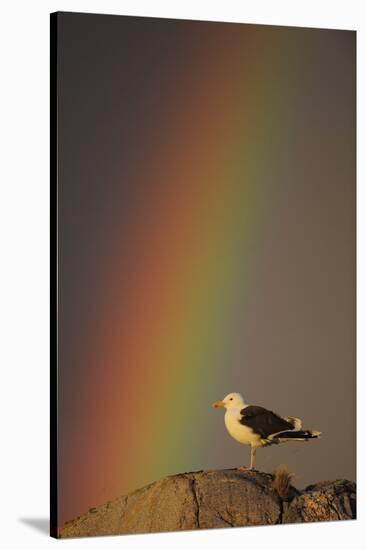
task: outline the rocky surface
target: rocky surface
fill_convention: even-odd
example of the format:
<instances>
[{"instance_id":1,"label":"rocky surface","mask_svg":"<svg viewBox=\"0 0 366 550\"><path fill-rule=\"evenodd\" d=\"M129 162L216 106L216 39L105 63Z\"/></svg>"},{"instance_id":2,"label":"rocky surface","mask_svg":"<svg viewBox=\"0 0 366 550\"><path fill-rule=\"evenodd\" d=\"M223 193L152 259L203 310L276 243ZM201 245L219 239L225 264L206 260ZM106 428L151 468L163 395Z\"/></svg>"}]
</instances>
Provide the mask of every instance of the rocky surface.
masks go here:
<instances>
[{"instance_id":1,"label":"rocky surface","mask_svg":"<svg viewBox=\"0 0 366 550\"><path fill-rule=\"evenodd\" d=\"M175 475L164 478L130 494L92 509L87 513L72 521L66 523L59 531L60 538L171 531L277 524L354 519L356 515L356 488L355 483L345 480L322 482L312 485L301 491L292 486L289 478L282 483L273 475L260 472L233 469L229 470L201 471Z\"/></svg>"},{"instance_id":2,"label":"rocky surface","mask_svg":"<svg viewBox=\"0 0 366 550\"><path fill-rule=\"evenodd\" d=\"M309 486L297 496L291 500L290 504L286 506L283 514L282 523L291 523L356 519L356 488L355 483L345 480L335 480L337 481L322 482Z\"/></svg>"}]
</instances>

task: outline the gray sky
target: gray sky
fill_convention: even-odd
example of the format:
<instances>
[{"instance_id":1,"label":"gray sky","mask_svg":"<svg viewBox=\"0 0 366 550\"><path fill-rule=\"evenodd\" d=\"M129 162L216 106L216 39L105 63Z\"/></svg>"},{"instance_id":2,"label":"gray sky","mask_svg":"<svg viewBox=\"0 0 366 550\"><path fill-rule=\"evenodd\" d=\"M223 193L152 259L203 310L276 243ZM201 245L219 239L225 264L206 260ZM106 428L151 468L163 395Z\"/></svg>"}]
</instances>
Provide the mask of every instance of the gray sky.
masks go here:
<instances>
[{"instance_id":1,"label":"gray sky","mask_svg":"<svg viewBox=\"0 0 366 550\"><path fill-rule=\"evenodd\" d=\"M355 478L356 343L355 172L355 32L165 20L158 19L61 14L59 32L59 226L60 232L59 385L60 521L71 519L89 508L169 474L198 469L233 467L248 461L249 450L232 440L225 430L222 414L209 405L232 391L241 392L247 402L303 419L304 427L323 431L323 440L289 444L258 450L257 468L270 471L283 462L296 473L295 484L302 486L322 479ZM208 282L228 259L227 251L235 250L233 268L203 309L200 305ZM176 439L165 427L159 386L162 381L168 390L163 396L175 407ZM212 191L222 198L222 211L208 210ZM193 254L183 256L183 251L197 251L196 271L190 271ZM235 303L231 311L225 308L235 282ZM198 286L183 287L197 275ZM143 444L134 435L144 427ZM246 187L247 181L254 197L253 208ZM237 192L238 202L231 204L228 198ZM226 246L214 249L215 238ZM186 318L186 302L194 313ZM133 406L140 416L126 414ZM229 226L228 241L220 241ZM179 300L183 288L188 300ZM141 367L141 379L133 378ZM171 298L164 302L166 288Z\"/></svg>"}]
</instances>

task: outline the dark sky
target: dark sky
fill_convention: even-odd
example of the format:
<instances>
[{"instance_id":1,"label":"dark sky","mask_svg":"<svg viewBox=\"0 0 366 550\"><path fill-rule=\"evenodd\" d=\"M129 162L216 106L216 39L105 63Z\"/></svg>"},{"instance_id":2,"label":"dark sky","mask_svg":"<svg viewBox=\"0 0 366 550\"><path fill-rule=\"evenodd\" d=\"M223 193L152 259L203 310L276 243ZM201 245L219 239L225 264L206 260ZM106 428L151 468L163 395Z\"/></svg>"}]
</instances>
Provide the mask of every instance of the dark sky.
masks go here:
<instances>
[{"instance_id":1,"label":"dark sky","mask_svg":"<svg viewBox=\"0 0 366 550\"><path fill-rule=\"evenodd\" d=\"M258 468L269 471L283 461L296 473L295 483L300 486L326 478L355 478L355 275L355 32L60 13L58 25L59 130L59 451L60 523L106 501L168 474L197 469L229 467L244 463L249 452L227 436L220 413L210 410L211 402L239 390L249 403L265 406L282 414L302 417L305 426L325 432L321 441L265 449L258 453Z\"/></svg>"}]
</instances>

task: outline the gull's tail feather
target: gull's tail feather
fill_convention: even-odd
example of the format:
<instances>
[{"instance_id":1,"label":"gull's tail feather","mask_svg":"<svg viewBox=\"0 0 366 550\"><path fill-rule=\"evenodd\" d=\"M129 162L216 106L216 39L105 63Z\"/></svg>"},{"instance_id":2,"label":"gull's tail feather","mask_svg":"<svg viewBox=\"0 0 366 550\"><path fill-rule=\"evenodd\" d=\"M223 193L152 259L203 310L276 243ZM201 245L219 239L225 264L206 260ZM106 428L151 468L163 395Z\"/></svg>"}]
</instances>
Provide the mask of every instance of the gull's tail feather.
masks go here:
<instances>
[{"instance_id":1,"label":"gull's tail feather","mask_svg":"<svg viewBox=\"0 0 366 550\"><path fill-rule=\"evenodd\" d=\"M298 418L289 416L285 416L284 419L291 424L292 424L294 430L301 430L302 428L302 420Z\"/></svg>"},{"instance_id":2,"label":"gull's tail feather","mask_svg":"<svg viewBox=\"0 0 366 550\"><path fill-rule=\"evenodd\" d=\"M291 441L289 440L298 441L306 441L310 439L317 438L321 437L321 432L313 430L291 430L287 431L280 432L275 435L273 439L279 441Z\"/></svg>"}]
</instances>

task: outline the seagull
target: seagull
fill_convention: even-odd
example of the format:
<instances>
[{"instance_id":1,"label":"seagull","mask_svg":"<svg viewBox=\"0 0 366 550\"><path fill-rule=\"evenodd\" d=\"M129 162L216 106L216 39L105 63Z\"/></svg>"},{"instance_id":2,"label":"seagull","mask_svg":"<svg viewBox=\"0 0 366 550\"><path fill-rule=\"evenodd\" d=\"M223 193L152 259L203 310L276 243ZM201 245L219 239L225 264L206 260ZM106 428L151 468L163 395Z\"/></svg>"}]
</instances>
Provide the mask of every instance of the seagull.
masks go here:
<instances>
[{"instance_id":1,"label":"seagull","mask_svg":"<svg viewBox=\"0 0 366 550\"><path fill-rule=\"evenodd\" d=\"M237 442L251 446L251 454L250 471L255 468L256 454L257 448L289 441L306 441L310 439L321 437L321 432L310 430L302 430L302 420L297 418L288 416L282 417L269 410L259 406L250 405L246 405L241 394L237 393L229 393L222 401L214 402L212 406L216 408L221 407L226 409L224 420L227 429L230 434ZM247 469L245 466L241 469Z\"/></svg>"}]
</instances>

